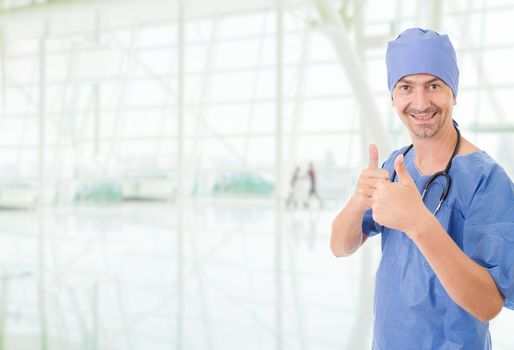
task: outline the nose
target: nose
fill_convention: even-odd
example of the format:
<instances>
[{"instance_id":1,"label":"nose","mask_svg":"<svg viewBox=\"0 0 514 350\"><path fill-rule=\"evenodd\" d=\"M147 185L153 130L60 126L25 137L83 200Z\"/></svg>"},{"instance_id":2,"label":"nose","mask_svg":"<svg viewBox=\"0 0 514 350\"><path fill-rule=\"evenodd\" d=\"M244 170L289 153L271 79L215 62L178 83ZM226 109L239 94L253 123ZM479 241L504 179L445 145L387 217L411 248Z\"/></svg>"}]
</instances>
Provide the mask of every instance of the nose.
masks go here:
<instances>
[{"instance_id":1,"label":"nose","mask_svg":"<svg viewBox=\"0 0 514 350\"><path fill-rule=\"evenodd\" d=\"M416 110L423 111L430 107L430 101L428 95L424 89L415 89L414 93L412 95L411 107L415 108Z\"/></svg>"}]
</instances>

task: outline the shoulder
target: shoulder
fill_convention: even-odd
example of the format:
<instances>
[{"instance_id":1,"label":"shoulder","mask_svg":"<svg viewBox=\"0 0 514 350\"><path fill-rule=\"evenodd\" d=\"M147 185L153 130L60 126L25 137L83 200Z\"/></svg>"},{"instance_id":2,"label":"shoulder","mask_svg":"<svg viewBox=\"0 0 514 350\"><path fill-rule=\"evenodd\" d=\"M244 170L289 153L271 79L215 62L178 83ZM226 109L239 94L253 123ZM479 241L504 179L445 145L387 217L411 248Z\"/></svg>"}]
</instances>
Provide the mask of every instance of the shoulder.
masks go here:
<instances>
[{"instance_id":1,"label":"shoulder","mask_svg":"<svg viewBox=\"0 0 514 350\"><path fill-rule=\"evenodd\" d=\"M502 166L500 165L484 151L477 151L463 155L459 155L455 157L450 174L454 181L456 194L460 199L464 207L471 205L475 206L479 205L485 212L490 211L493 205L497 209L508 210L512 212L514 201L514 186L509 176Z\"/></svg>"},{"instance_id":2,"label":"shoulder","mask_svg":"<svg viewBox=\"0 0 514 350\"><path fill-rule=\"evenodd\" d=\"M479 147L475 145L465 138L463 136L458 154L459 155L465 155L473 153L482 151Z\"/></svg>"},{"instance_id":3,"label":"shoulder","mask_svg":"<svg viewBox=\"0 0 514 350\"><path fill-rule=\"evenodd\" d=\"M484 151L464 138L462 138L462 142L458 153L454 159L452 166L459 174L467 178L474 178L478 180L482 180L490 176L496 176L505 177L510 181L509 177L503 168L490 156Z\"/></svg>"},{"instance_id":4,"label":"shoulder","mask_svg":"<svg viewBox=\"0 0 514 350\"><path fill-rule=\"evenodd\" d=\"M451 170L460 178L466 179L470 180L478 185L483 184L488 179L492 177L497 178L504 178L507 182L511 182L511 181L508 175L501 165L500 165L490 156L484 151L479 150L465 154L458 154L454 159Z\"/></svg>"},{"instance_id":5,"label":"shoulder","mask_svg":"<svg viewBox=\"0 0 514 350\"><path fill-rule=\"evenodd\" d=\"M472 152L460 154L460 153L454 158L453 168L466 178L476 178L478 179L491 176L495 176L506 177L510 182L510 179L503 167L496 162L487 152L477 149Z\"/></svg>"}]
</instances>

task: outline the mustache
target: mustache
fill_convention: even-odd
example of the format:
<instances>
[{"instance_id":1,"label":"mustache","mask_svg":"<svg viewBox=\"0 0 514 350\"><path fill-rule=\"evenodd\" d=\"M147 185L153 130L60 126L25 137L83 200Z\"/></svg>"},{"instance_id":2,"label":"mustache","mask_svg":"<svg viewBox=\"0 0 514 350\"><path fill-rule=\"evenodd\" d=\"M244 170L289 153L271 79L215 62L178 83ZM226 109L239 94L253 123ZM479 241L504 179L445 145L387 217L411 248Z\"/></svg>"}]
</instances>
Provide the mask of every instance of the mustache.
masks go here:
<instances>
[{"instance_id":1,"label":"mustache","mask_svg":"<svg viewBox=\"0 0 514 350\"><path fill-rule=\"evenodd\" d=\"M413 108L409 108L405 111L407 115L408 114L432 114L440 112L440 108L434 106L430 106L424 110L420 110Z\"/></svg>"}]
</instances>

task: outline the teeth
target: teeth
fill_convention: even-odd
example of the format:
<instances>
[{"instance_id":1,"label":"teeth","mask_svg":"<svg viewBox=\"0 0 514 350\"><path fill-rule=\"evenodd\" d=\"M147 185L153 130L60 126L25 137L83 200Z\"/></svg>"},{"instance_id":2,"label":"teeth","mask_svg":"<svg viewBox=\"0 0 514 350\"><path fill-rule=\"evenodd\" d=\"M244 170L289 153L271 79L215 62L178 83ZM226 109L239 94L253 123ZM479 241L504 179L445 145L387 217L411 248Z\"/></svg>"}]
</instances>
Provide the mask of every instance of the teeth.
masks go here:
<instances>
[{"instance_id":1,"label":"teeth","mask_svg":"<svg viewBox=\"0 0 514 350\"><path fill-rule=\"evenodd\" d=\"M412 115L412 114L410 115L416 119L421 120L426 120L431 119L434 115L434 114L426 116L420 116Z\"/></svg>"}]
</instances>

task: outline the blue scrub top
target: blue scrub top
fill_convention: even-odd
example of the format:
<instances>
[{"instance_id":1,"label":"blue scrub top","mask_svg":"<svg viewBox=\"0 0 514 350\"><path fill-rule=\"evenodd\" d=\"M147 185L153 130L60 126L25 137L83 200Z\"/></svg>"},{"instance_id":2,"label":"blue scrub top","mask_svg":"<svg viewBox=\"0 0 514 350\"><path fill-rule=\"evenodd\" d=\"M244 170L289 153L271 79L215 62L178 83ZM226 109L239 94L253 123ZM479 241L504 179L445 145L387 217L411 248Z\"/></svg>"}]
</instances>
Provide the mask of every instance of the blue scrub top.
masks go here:
<instances>
[{"instance_id":1,"label":"blue scrub top","mask_svg":"<svg viewBox=\"0 0 514 350\"><path fill-rule=\"evenodd\" d=\"M492 348L488 323L481 322L456 304L448 295L426 260L412 240L402 232L375 224L370 209L365 214L362 226L365 234L371 236L381 233L382 243L382 256L376 276L374 307L374 321L373 350L400 349L404 350L445 349L483 350ZM483 151L454 157L450 173L452 183L449 194L436 216L446 231L467 256L488 270L505 298L505 306L514 310L514 186L505 171L488 155ZM425 196L425 204L433 212L438 203L445 181L443 177L437 177L437 184L432 185ZM405 159L406 167L420 191L430 176L421 176L414 163L415 150L411 149ZM391 175L395 157L403 152L404 148L394 152L383 165Z\"/></svg>"}]
</instances>

